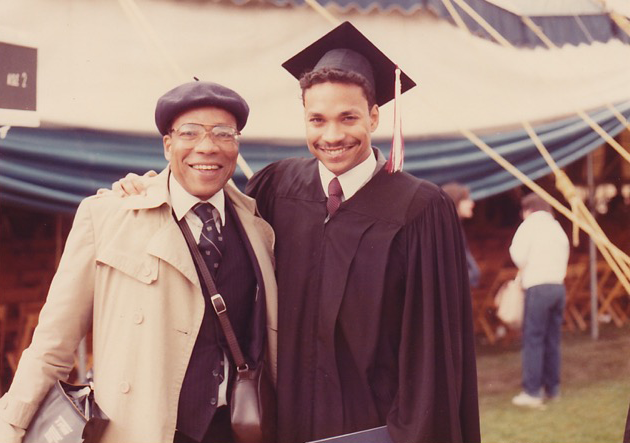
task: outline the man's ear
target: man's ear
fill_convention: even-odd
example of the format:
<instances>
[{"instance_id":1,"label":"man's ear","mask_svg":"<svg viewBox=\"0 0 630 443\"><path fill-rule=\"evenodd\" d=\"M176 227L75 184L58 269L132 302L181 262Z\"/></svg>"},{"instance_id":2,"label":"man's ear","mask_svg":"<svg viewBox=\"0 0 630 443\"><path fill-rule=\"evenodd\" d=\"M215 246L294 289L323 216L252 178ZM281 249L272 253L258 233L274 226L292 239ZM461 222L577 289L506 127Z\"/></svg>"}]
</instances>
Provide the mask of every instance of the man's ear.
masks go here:
<instances>
[{"instance_id":1,"label":"man's ear","mask_svg":"<svg viewBox=\"0 0 630 443\"><path fill-rule=\"evenodd\" d=\"M163 140L164 154L166 160L170 162L171 156L171 149L172 137L168 134L163 136Z\"/></svg>"},{"instance_id":2,"label":"man's ear","mask_svg":"<svg viewBox=\"0 0 630 443\"><path fill-rule=\"evenodd\" d=\"M373 132L377 129L379 122L379 110L378 105L374 104L371 109L370 112L370 118L371 122L370 127L371 132Z\"/></svg>"}]
</instances>

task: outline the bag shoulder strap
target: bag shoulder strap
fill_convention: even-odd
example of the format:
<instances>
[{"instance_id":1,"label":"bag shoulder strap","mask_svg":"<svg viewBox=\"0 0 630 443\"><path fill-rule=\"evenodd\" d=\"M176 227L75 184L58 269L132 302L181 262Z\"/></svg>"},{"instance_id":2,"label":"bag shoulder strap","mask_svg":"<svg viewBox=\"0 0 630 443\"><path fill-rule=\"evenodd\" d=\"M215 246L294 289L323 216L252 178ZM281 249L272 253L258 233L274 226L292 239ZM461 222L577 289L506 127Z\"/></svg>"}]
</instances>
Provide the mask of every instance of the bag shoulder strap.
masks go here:
<instances>
[{"instance_id":1,"label":"bag shoulder strap","mask_svg":"<svg viewBox=\"0 0 630 443\"><path fill-rule=\"evenodd\" d=\"M192 233L185 219L178 220L173 212L173 216L178 224L186 240L190 250L210 294L214 310L217 315L225 336L231 353L233 357L238 371L248 370L248 366L246 362L233 329L227 313L227 307L222 296L219 294L213 279L193 237Z\"/></svg>"}]
</instances>

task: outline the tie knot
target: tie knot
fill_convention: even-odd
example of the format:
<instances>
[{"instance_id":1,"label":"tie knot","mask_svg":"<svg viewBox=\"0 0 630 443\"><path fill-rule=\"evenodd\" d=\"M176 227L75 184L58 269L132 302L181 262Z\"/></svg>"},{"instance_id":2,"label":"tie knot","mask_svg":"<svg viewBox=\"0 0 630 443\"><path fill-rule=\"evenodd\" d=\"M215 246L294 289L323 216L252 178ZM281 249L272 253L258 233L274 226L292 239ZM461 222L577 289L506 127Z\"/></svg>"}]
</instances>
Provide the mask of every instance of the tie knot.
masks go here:
<instances>
[{"instance_id":1,"label":"tie knot","mask_svg":"<svg viewBox=\"0 0 630 443\"><path fill-rule=\"evenodd\" d=\"M196 204L193 208L193 211L201 220L204 224L206 224L214 219L213 212L214 207L212 204L205 202Z\"/></svg>"},{"instance_id":2,"label":"tie knot","mask_svg":"<svg viewBox=\"0 0 630 443\"><path fill-rule=\"evenodd\" d=\"M328 186L328 190L329 196L334 196L339 197L343 195L342 187L341 186L339 181L337 177L334 177L330 182Z\"/></svg>"}]
</instances>

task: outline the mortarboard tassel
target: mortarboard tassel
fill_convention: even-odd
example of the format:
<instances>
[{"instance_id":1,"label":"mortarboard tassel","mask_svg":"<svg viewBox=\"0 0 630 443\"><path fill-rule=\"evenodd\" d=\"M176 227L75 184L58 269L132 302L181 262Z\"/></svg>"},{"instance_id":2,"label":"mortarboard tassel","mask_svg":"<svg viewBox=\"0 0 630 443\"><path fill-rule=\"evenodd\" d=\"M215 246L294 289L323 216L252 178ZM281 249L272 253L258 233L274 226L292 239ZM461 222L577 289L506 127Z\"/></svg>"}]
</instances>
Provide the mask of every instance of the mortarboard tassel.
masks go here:
<instances>
[{"instance_id":1,"label":"mortarboard tassel","mask_svg":"<svg viewBox=\"0 0 630 443\"><path fill-rule=\"evenodd\" d=\"M395 83L394 106L394 126L392 144L389 159L387 163L388 172L391 174L402 170L404 158L404 142L402 132L402 126L400 108L399 110L401 91L401 82L400 77L401 71L397 65L395 72Z\"/></svg>"}]
</instances>

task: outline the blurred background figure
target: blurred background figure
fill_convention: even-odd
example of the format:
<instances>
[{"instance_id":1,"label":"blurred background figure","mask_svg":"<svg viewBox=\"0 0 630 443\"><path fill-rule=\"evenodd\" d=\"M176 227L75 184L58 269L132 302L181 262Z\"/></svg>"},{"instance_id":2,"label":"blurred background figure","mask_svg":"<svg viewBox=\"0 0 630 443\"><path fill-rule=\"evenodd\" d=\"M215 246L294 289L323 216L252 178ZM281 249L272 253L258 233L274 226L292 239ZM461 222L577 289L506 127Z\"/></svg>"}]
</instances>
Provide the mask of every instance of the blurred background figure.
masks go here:
<instances>
[{"instance_id":1,"label":"blurred background figure","mask_svg":"<svg viewBox=\"0 0 630 443\"><path fill-rule=\"evenodd\" d=\"M522 198L521 203L523 221L515 233L509 251L514 264L518 267L525 294L525 304L523 324L522 359L522 385L523 391L512 399L512 403L518 406L537 408L543 406L544 399L558 398L560 382L560 347L561 329L566 295L564 283L569 259L569 241L566 234L554 216L550 205L535 193L530 193Z\"/></svg>"},{"instance_id":2,"label":"blurred background figure","mask_svg":"<svg viewBox=\"0 0 630 443\"><path fill-rule=\"evenodd\" d=\"M472 218L475 203L471 198L469 188L462 184L455 182L450 182L441 187L454 202L460 220ZM470 251L466 238L464 238L465 244L467 264L469 279L471 287L478 287L480 276L480 270L475 260Z\"/></svg>"}]
</instances>

